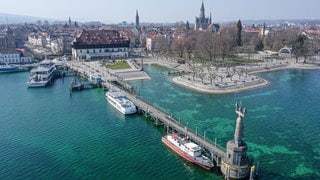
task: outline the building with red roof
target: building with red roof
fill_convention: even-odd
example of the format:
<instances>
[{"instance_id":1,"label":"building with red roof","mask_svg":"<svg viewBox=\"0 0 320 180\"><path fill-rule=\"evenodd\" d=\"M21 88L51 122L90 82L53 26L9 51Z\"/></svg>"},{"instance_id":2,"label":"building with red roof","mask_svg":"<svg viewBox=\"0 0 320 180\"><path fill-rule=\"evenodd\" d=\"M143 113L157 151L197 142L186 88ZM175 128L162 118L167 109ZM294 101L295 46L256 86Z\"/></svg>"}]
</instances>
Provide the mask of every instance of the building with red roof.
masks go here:
<instances>
[{"instance_id":1,"label":"building with red roof","mask_svg":"<svg viewBox=\"0 0 320 180\"><path fill-rule=\"evenodd\" d=\"M94 59L107 59L120 58L124 58L128 57L129 45L130 41L127 37L123 37L118 31L114 30L88 30L84 29L73 41L71 44L72 50L72 57L77 60L83 59L87 60Z\"/></svg>"}]
</instances>

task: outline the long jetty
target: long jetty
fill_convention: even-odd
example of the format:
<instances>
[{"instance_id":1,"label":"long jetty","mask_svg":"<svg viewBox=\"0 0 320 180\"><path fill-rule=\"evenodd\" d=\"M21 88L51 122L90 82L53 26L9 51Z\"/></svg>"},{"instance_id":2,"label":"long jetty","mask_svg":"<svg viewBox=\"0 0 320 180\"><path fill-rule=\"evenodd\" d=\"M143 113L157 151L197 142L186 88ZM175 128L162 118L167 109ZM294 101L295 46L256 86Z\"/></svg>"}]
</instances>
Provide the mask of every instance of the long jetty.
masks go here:
<instances>
[{"instance_id":1,"label":"long jetty","mask_svg":"<svg viewBox=\"0 0 320 180\"><path fill-rule=\"evenodd\" d=\"M209 139L204 139L206 138L199 135L198 134L198 133L193 131L186 126L182 124L178 121L165 112L149 103L145 101L139 97L127 92L123 92L137 107L138 108L138 112L146 116L150 116L155 122L165 124L167 127L172 129L182 134L184 134L193 141L195 142L207 150L211 153L211 157L219 164L220 160L225 157L225 152L222 147L219 146L210 142Z\"/></svg>"},{"instance_id":2,"label":"long jetty","mask_svg":"<svg viewBox=\"0 0 320 180\"><path fill-rule=\"evenodd\" d=\"M247 149L246 144L242 141L240 136L236 139L238 143L235 144L235 140L228 141L227 150L216 144L216 140L214 143L204 136L199 135L197 131L195 132L188 127L175 119L165 112L140 97L136 94L131 86L125 83L121 82L121 78L111 72L106 68L97 64L97 62L70 62L66 65L77 74L88 78L93 72L104 80L101 84L105 88L110 89L112 88L120 91L137 106L139 113L154 120L155 124L162 124L179 133L184 134L190 139L202 147L211 154L211 159L216 161L216 166L221 166L221 172L225 175L227 179L231 178L236 179L242 179L250 175L251 180L251 176L254 172L254 166L250 168L251 161L247 157L245 152ZM244 116L245 110L242 113L242 109L237 106L238 117L237 122L236 132L242 132L241 120ZM228 157L227 159L226 152L228 152Z\"/></svg>"},{"instance_id":3,"label":"long jetty","mask_svg":"<svg viewBox=\"0 0 320 180\"><path fill-rule=\"evenodd\" d=\"M172 117L167 113L144 100L135 94L129 92L126 87L122 86L123 88L119 87L116 82L118 82L116 76L111 73L104 67L94 64L98 62L85 63L87 62L70 62L68 65L69 68L73 70L79 75L86 77L89 77L91 73L98 75L105 80L102 84L105 88L109 89L111 88L122 91L122 93L136 105L138 109L138 112L146 116L150 117L158 124L162 123L173 130L186 135L192 140L207 150L211 153L211 157L216 161L219 166L221 159L225 157L225 150L221 147L215 143L210 142L208 138L207 139L203 136L199 135L198 132L195 132L185 125L182 124L177 120Z\"/></svg>"}]
</instances>

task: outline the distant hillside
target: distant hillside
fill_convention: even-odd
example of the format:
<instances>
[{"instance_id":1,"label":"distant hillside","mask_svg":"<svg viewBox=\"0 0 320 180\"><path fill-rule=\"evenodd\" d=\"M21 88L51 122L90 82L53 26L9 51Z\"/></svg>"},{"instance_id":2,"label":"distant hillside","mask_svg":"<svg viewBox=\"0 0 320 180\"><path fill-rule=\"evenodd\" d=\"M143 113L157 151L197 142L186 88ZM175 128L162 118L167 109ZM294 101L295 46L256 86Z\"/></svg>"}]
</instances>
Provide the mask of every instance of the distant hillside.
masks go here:
<instances>
[{"instance_id":1,"label":"distant hillside","mask_svg":"<svg viewBox=\"0 0 320 180\"><path fill-rule=\"evenodd\" d=\"M7 24L7 22L8 20L8 24L23 24L27 22L28 23L34 23L38 21L39 20L43 21L46 20L51 21L55 21L52 19L37 17L30 16L18 15L3 13L0 12L0 24Z\"/></svg>"},{"instance_id":2,"label":"distant hillside","mask_svg":"<svg viewBox=\"0 0 320 180\"><path fill-rule=\"evenodd\" d=\"M245 24L249 25L256 24L261 24L266 23L268 25L273 24L271 25L285 24L289 23L291 24L295 24L306 25L304 24L313 25L320 24L320 20L314 19L276 19L274 20L243 20L242 23Z\"/></svg>"},{"instance_id":3,"label":"distant hillside","mask_svg":"<svg viewBox=\"0 0 320 180\"><path fill-rule=\"evenodd\" d=\"M35 23L39 20L43 21L48 20L50 24L62 24L67 23L67 20L56 19L52 19L40 17L28 16L11 14L5 13L1 13L0 11L0 24L11 24ZM316 19L284 19L264 20L250 20L246 19L242 20L241 18L242 24L247 25L251 25L255 24L255 25L259 24L263 24L264 22L268 25L276 25L286 23L300 24L305 25L305 24L312 25L318 25L320 24L320 20ZM225 24L237 22L239 20L235 20L233 21L225 21L217 22L220 24ZM97 22L91 21L93 22L85 22L85 24L95 24L100 23L102 22ZM83 23L77 21L78 25ZM155 24L151 22L150 24ZM162 24L164 23L160 23L158 24Z\"/></svg>"}]
</instances>

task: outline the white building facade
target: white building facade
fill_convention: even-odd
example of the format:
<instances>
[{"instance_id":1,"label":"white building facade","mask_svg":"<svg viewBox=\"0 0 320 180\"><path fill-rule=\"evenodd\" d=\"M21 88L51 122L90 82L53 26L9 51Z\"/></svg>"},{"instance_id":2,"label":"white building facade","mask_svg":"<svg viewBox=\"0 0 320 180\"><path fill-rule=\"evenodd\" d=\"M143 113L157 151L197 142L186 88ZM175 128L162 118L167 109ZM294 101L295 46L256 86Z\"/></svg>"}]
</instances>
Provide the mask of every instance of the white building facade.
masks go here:
<instances>
[{"instance_id":1,"label":"white building facade","mask_svg":"<svg viewBox=\"0 0 320 180\"><path fill-rule=\"evenodd\" d=\"M24 56L21 52L15 51L17 52L1 52L0 50L0 64L20 64L31 63L33 62L33 58L30 56Z\"/></svg>"},{"instance_id":2,"label":"white building facade","mask_svg":"<svg viewBox=\"0 0 320 180\"><path fill-rule=\"evenodd\" d=\"M71 44L72 50L72 55L73 59L80 60L103 59L126 58L129 56L129 43L130 43L129 39L122 37L118 31L112 30L83 30L74 40Z\"/></svg>"}]
</instances>

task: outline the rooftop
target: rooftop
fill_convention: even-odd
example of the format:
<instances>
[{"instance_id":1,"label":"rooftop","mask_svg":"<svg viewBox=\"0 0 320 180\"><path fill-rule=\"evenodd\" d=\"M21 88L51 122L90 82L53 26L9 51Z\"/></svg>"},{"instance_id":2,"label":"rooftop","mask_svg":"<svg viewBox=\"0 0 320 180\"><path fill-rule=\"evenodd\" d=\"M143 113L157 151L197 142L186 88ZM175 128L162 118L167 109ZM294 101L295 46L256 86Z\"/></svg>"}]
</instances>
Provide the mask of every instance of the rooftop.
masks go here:
<instances>
[{"instance_id":1,"label":"rooftop","mask_svg":"<svg viewBox=\"0 0 320 180\"><path fill-rule=\"evenodd\" d=\"M74 40L72 43L72 44L81 45L95 45L114 44L125 43L129 41L127 38L122 37L122 36L118 31L112 30L83 30Z\"/></svg>"}]
</instances>

